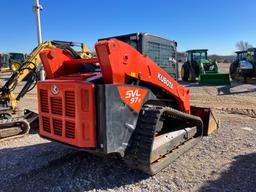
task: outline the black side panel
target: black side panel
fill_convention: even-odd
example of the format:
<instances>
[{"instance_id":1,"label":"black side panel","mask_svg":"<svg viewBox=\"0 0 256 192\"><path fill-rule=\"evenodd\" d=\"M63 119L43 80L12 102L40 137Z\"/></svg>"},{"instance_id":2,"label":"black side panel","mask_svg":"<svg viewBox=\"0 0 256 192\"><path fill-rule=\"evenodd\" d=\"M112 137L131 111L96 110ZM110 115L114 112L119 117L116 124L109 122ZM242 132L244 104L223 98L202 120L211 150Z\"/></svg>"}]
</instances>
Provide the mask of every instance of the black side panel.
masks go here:
<instances>
[{"instance_id":1,"label":"black side panel","mask_svg":"<svg viewBox=\"0 0 256 192\"><path fill-rule=\"evenodd\" d=\"M99 146L105 154L117 152L123 156L129 142L131 136L136 126L139 113L133 110L121 100L118 90L118 85L97 85L97 93L96 91L97 97L97 134ZM149 89L148 92L144 99L143 103L149 100L156 100L155 96L154 96ZM136 87L145 89L146 88L137 86ZM131 86L130 84L126 86Z\"/></svg>"}]
</instances>

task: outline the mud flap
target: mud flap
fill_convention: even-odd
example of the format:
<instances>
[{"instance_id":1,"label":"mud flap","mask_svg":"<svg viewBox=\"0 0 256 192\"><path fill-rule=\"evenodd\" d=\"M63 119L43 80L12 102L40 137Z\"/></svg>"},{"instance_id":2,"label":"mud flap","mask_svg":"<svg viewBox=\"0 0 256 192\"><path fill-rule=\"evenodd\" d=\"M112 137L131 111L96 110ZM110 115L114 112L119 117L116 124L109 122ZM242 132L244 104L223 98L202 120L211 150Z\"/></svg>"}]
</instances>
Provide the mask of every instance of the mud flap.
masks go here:
<instances>
[{"instance_id":1,"label":"mud flap","mask_svg":"<svg viewBox=\"0 0 256 192\"><path fill-rule=\"evenodd\" d=\"M203 136L207 136L214 132L215 130L219 128L220 123L218 119L216 117L215 113L209 108L205 108L201 107L191 106L191 114L200 117L202 119L204 126Z\"/></svg>"}]
</instances>

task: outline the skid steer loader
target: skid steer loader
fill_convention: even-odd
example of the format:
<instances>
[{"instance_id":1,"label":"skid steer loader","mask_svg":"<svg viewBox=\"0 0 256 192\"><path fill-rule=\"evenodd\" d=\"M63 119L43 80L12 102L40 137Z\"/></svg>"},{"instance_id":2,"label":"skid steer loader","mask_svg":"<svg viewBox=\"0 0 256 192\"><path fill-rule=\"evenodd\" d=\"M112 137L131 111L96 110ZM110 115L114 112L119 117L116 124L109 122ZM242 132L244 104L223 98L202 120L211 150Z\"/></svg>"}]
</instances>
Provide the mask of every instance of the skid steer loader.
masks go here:
<instances>
[{"instance_id":1,"label":"skid steer loader","mask_svg":"<svg viewBox=\"0 0 256 192\"><path fill-rule=\"evenodd\" d=\"M210 109L190 106L189 90L181 85L147 56L140 53L130 45L116 39L97 41L95 48L97 57L88 59L78 59L70 52L57 48L52 48L40 53L41 60L44 66L48 79L44 81L39 81L37 86L38 96L39 122L39 133L42 137L80 149L94 153L108 154L117 153L124 159L128 166L139 169L151 175L155 174L164 168L172 161L199 142L200 138L213 132L218 126L218 122Z\"/></svg>"},{"instance_id":2,"label":"skid steer loader","mask_svg":"<svg viewBox=\"0 0 256 192\"><path fill-rule=\"evenodd\" d=\"M198 79L200 84L221 85L229 85L230 83L229 74L227 73L219 73L218 65L217 62L209 59L207 54L208 50L206 49L198 49L194 50L190 50L186 51L186 62L182 65L181 72L181 77L183 81L187 81L194 82Z\"/></svg>"}]
</instances>

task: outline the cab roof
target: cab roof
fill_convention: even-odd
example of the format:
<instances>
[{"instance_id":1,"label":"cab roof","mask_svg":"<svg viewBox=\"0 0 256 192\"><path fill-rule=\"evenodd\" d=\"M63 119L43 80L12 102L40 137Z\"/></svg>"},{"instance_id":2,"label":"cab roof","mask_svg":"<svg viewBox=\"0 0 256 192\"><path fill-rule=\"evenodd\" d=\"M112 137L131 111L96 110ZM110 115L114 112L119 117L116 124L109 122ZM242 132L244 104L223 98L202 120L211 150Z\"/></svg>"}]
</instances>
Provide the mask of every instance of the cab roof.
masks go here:
<instances>
[{"instance_id":1,"label":"cab roof","mask_svg":"<svg viewBox=\"0 0 256 192\"><path fill-rule=\"evenodd\" d=\"M256 48L251 48L247 49L247 51L252 51L256 52Z\"/></svg>"},{"instance_id":2,"label":"cab roof","mask_svg":"<svg viewBox=\"0 0 256 192\"><path fill-rule=\"evenodd\" d=\"M243 51L236 51L235 53L239 54L240 53L246 53L248 51L245 50Z\"/></svg>"},{"instance_id":3,"label":"cab roof","mask_svg":"<svg viewBox=\"0 0 256 192\"><path fill-rule=\"evenodd\" d=\"M241 51L236 51L235 53L239 54L240 53L246 53L248 51L252 51L256 52L256 48L249 48L249 49Z\"/></svg>"},{"instance_id":4,"label":"cab roof","mask_svg":"<svg viewBox=\"0 0 256 192\"><path fill-rule=\"evenodd\" d=\"M188 53L189 52L207 52L209 50L207 49L193 49L185 51Z\"/></svg>"}]
</instances>

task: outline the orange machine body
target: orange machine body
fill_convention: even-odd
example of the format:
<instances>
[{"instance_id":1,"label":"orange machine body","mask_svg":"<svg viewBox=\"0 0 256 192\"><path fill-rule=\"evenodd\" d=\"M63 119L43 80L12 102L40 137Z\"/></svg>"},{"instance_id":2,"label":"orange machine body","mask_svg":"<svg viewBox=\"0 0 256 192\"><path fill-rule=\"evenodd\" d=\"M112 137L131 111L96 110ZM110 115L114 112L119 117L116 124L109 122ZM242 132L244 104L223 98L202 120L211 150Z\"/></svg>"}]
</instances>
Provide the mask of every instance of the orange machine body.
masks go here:
<instances>
[{"instance_id":1,"label":"orange machine body","mask_svg":"<svg viewBox=\"0 0 256 192\"><path fill-rule=\"evenodd\" d=\"M142 55L132 47L127 44L114 39L97 42L95 47L98 58L90 59L76 59L69 53L58 48L47 50L41 53L40 56L45 69L48 80L39 82L38 87L39 114L40 128L40 135L47 138L82 148L90 149L97 148L103 148L104 140L109 140L115 136L109 136L112 126L117 130L122 129L119 127L127 123L127 126L136 126L136 121L141 107L150 98L151 88L160 90L171 98L176 100L178 104L178 110L190 114L189 90L179 84L154 62L146 56ZM118 100L119 104L113 104L112 108L117 110L108 114L103 114L107 117L101 118L105 105L104 95L109 94L113 94L112 98L108 97L109 108L111 108L111 100ZM122 110L126 107L130 109L126 112L135 117L130 121L132 122L119 124L118 123L125 114ZM100 65L100 71L81 70L81 65ZM106 149L107 152L115 152L121 148L116 143L113 150ZM124 130L128 132L121 137L129 139L132 131ZM103 125L98 125L112 118L117 118L111 123L107 123ZM147 86L138 86L133 82L147 84ZM106 135L101 143L98 135L105 135ZM115 117L115 113L120 113L119 116ZM100 96L99 92L105 93ZM111 88L114 91L107 91ZM95 88L100 87L100 91ZM157 98L157 94L153 97ZM124 133L121 131L119 135ZM112 143L106 141L107 144ZM115 98L114 92L117 96Z\"/></svg>"},{"instance_id":2,"label":"orange machine body","mask_svg":"<svg viewBox=\"0 0 256 192\"><path fill-rule=\"evenodd\" d=\"M81 147L96 147L96 143L95 136L96 132L95 127L96 126L95 115L94 85L93 84L81 82L80 80L63 80L57 82L53 80L48 80L48 81L38 85L38 98L40 102L39 107L40 114L39 117L40 129L40 133L42 136L50 138L76 146Z\"/></svg>"},{"instance_id":3,"label":"orange machine body","mask_svg":"<svg viewBox=\"0 0 256 192\"><path fill-rule=\"evenodd\" d=\"M110 39L112 40L98 42L95 47L105 83L116 84L124 84L128 81L127 77L131 77L140 80L164 90L171 96L176 98L179 104L179 110L186 113L190 113L190 103L189 90L184 87L177 82L172 78L161 68L147 56L141 55L138 51L127 44L121 41Z\"/></svg>"}]
</instances>

